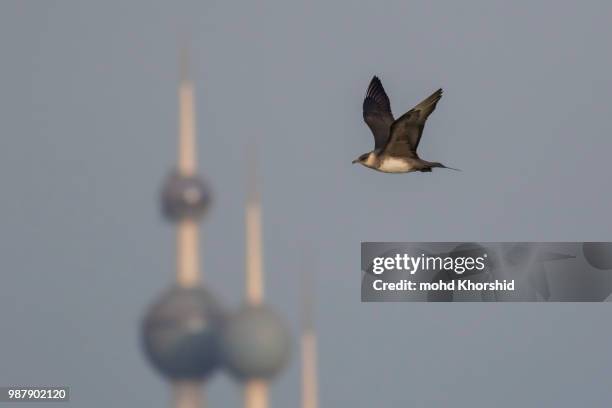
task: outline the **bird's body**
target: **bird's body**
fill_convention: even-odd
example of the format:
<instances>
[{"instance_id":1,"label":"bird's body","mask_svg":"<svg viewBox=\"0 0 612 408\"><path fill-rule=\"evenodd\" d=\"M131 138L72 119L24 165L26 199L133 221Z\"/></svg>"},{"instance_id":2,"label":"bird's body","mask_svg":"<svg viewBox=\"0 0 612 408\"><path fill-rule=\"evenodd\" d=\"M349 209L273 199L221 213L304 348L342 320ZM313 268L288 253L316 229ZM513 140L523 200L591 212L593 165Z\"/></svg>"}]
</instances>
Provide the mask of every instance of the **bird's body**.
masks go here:
<instances>
[{"instance_id":1,"label":"bird's body","mask_svg":"<svg viewBox=\"0 0 612 408\"><path fill-rule=\"evenodd\" d=\"M375 149L375 150L366 154L367 158L359 163L365 166L378 171L386 173L405 173L417 171L428 172L434 167L440 167L439 163L425 161L417 157L403 157L386 154L382 149Z\"/></svg>"},{"instance_id":2,"label":"bird's body","mask_svg":"<svg viewBox=\"0 0 612 408\"><path fill-rule=\"evenodd\" d=\"M432 168L449 168L440 163L422 160L417 153L417 148L420 141L426 120L435 108L442 95L442 89L439 89L412 109L396 120L392 116L389 99L379 79L375 76L369 85L363 105L363 116L366 123L372 131L375 141L375 148L371 152L363 154L352 163L358 163L378 171L388 173L404 173L417 171L426 172L431 172Z\"/></svg>"},{"instance_id":3,"label":"bird's body","mask_svg":"<svg viewBox=\"0 0 612 408\"><path fill-rule=\"evenodd\" d=\"M386 155L378 160L379 163L376 169L382 172L393 173L400 173L413 171L417 168L418 164L417 160L412 159L390 156Z\"/></svg>"}]
</instances>

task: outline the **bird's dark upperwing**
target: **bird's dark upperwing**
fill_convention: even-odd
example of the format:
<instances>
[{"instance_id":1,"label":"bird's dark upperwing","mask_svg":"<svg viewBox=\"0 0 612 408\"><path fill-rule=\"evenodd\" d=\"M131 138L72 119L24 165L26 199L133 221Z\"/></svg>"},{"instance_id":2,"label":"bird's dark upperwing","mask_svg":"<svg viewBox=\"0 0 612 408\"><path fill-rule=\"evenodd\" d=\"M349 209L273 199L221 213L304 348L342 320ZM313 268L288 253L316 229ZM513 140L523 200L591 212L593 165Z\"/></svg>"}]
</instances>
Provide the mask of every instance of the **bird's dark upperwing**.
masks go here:
<instances>
[{"instance_id":1,"label":"bird's dark upperwing","mask_svg":"<svg viewBox=\"0 0 612 408\"><path fill-rule=\"evenodd\" d=\"M434 110L437 103L442 97L442 89L439 89L391 124L389 140L384 149L385 153L395 156L406 156L415 154L421 138L426 120Z\"/></svg>"},{"instance_id":2,"label":"bird's dark upperwing","mask_svg":"<svg viewBox=\"0 0 612 408\"><path fill-rule=\"evenodd\" d=\"M375 148L382 148L387 142L389 138L390 128L394 120L391 110L389 99L378 77L374 76L367 90L363 105L363 116L364 120L371 130L374 136L375 142Z\"/></svg>"}]
</instances>

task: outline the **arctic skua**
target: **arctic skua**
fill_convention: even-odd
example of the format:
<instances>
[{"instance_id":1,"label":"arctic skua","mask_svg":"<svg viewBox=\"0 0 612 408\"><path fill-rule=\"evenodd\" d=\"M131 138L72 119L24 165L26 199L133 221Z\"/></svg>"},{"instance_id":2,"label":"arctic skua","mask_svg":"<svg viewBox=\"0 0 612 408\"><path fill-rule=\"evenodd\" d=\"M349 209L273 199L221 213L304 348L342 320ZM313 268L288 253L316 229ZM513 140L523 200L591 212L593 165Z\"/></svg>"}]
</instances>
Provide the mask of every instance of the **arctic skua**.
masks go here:
<instances>
[{"instance_id":1,"label":"arctic skua","mask_svg":"<svg viewBox=\"0 0 612 408\"><path fill-rule=\"evenodd\" d=\"M367 90L363 105L363 118L373 134L375 143L374 149L370 152L363 154L353 161L378 171L388 173L405 173L417 171L426 172L431 172L433 168L445 168L455 170L438 162L431 162L423 160L416 154L426 121L435 108L442 95L442 88L436 91L402 116L395 120L391 111L390 102L379 78L374 76Z\"/></svg>"}]
</instances>

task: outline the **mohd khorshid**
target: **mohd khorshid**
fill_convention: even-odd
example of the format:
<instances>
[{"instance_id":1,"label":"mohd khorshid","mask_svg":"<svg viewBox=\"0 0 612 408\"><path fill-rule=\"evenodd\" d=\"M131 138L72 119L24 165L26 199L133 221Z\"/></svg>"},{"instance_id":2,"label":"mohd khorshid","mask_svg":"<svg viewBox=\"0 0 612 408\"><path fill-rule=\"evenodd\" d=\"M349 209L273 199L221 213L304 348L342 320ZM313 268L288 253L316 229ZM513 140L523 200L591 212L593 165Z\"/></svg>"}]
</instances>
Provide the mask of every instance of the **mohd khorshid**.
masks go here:
<instances>
[{"instance_id":1,"label":"mohd khorshid","mask_svg":"<svg viewBox=\"0 0 612 408\"><path fill-rule=\"evenodd\" d=\"M413 291L417 290L422 291L508 291L514 291L515 284L515 280L497 280L490 282L476 282L465 279L461 279L450 281L445 281L441 280L436 282L416 282L404 279L396 282L386 282L379 279L372 282L373 289L377 291Z\"/></svg>"}]
</instances>

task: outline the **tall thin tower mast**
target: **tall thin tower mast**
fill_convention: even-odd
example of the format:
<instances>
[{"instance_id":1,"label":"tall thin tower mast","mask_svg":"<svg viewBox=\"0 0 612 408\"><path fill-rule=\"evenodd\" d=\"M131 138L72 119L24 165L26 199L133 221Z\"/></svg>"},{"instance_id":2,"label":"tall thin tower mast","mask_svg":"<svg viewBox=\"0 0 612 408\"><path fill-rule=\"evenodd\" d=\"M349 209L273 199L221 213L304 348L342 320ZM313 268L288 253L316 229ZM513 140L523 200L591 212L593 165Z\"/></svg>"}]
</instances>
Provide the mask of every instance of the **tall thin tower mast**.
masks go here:
<instances>
[{"instance_id":1,"label":"tall thin tower mast","mask_svg":"<svg viewBox=\"0 0 612 408\"><path fill-rule=\"evenodd\" d=\"M303 306L301 349L302 375L302 408L318 408L318 384L317 353L317 342L316 333L314 327L314 286L313 271L309 269L302 272L302 302ZM304 262L308 266L311 262Z\"/></svg>"},{"instance_id":2,"label":"tall thin tower mast","mask_svg":"<svg viewBox=\"0 0 612 408\"><path fill-rule=\"evenodd\" d=\"M256 173L257 170L254 156L251 163L249 192L246 203L245 216L246 248L245 259L246 303L254 307L261 307L264 296L263 258L262 237L262 220L260 199ZM261 378L250 378L245 382L244 389L244 408L267 408L269 404L268 401L268 385L266 380Z\"/></svg>"},{"instance_id":3,"label":"tall thin tower mast","mask_svg":"<svg viewBox=\"0 0 612 408\"><path fill-rule=\"evenodd\" d=\"M197 174L194 85L188 75L187 56L184 51L181 63L181 76L179 88L178 165L165 181L161 198L163 215L170 221L176 224L176 272L175 285L165 292L150 309L143 323L143 339L145 351L152 363L172 384L174 408L202 408L204 404L202 390L204 380L220 365L217 339L221 326L222 313L214 297L203 288L199 254L199 222L209 205L210 195L206 186Z\"/></svg>"},{"instance_id":4,"label":"tall thin tower mast","mask_svg":"<svg viewBox=\"0 0 612 408\"><path fill-rule=\"evenodd\" d=\"M245 288L245 304L228 322L224 331L222 346L224 350L226 367L233 376L244 384L244 408L269 408L268 387L269 381L283 368L288 359L290 350L290 338L288 330L277 313L263 303L264 297L262 230L260 195L257 183L256 168L254 157L255 153L251 151L252 157L249 168L249 185L245 216L246 243Z\"/></svg>"},{"instance_id":5,"label":"tall thin tower mast","mask_svg":"<svg viewBox=\"0 0 612 408\"><path fill-rule=\"evenodd\" d=\"M188 58L187 53L184 49L181 61L181 76L179 88L179 132L178 155L178 174L185 179L196 179L197 161L195 99L193 82L188 75ZM188 216L179 218L177 229L177 283L184 287L193 287L200 283L202 273L200 268L199 249L199 230L197 218ZM202 194L207 194L206 190L194 187L184 191L186 202L196 203L203 199Z\"/></svg>"},{"instance_id":6,"label":"tall thin tower mast","mask_svg":"<svg viewBox=\"0 0 612 408\"><path fill-rule=\"evenodd\" d=\"M181 75L179 87L179 120L178 161L178 174L185 179L192 179L196 177L197 161L195 99L193 82L188 75L188 60L187 53L184 49L181 59ZM199 231L198 220L194 217L188 216L178 218L176 244L176 279L178 286L185 288L194 288L200 283L202 275L200 267L199 248ZM173 384L174 408L199 408L203 407L203 401L200 381L188 379L177 381ZM200 192L205 190L194 188L184 192L186 202L200 200Z\"/></svg>"}]
</instances>

